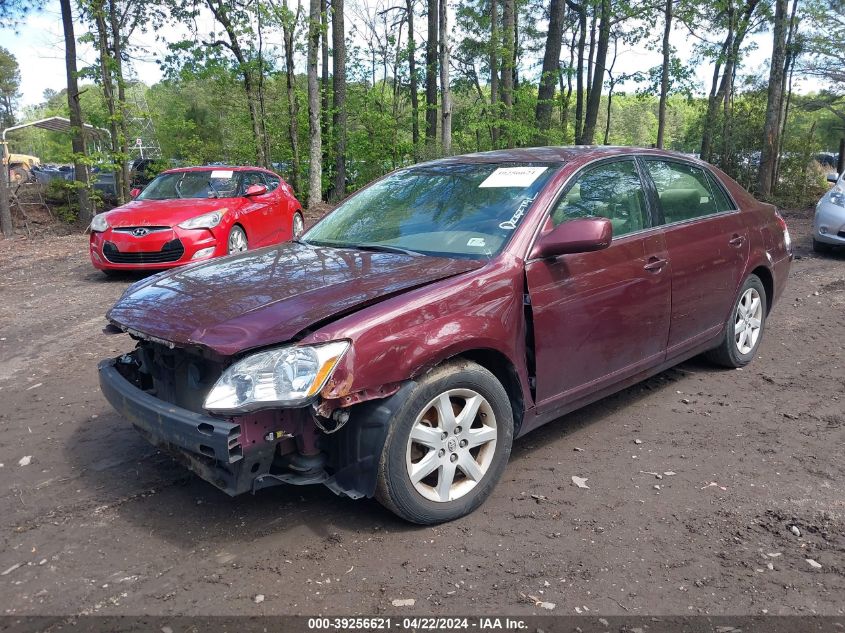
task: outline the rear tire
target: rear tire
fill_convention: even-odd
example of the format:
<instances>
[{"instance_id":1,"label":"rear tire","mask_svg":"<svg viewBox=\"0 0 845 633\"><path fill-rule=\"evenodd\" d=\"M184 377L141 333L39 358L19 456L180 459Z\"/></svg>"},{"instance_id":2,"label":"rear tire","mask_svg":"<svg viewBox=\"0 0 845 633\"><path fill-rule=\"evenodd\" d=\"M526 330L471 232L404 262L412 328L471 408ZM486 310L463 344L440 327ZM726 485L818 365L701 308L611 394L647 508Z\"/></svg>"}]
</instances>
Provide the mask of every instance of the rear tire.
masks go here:
<instances>
[{"instance_id":1,"label":"rear tire","mask_svg":"<svg viewBox=\"0 0 845 633\"><path fill-rule=\"evenodd\" d=\"M304 231L304 220L302 214L298 212L296 212L293 217L292 222L292 238L298 238Z\"/></svg>"},{"instance_id":2,"label":"rear tire","mask_svg":"<svg viewBox=\"0 0 845 633\"><path fill-rule=\"evenodd\" d=\"M719 346L706 354L707 358L716 364L734 369L747 365L755 356L763 336L768 303L765 289L759 277L752 274L744 282L725 326L725 334Z\"/></svg>"},{"instance_id":3,"label":"rear tire","mask_svg":"<svg viewBox=\"0 0 845 633\"><path fill-rule=\"evenodd\" d=\"M376 497L384 506L403 519L417 524L436 524L456 519L472 512L486 500L499 480L509 458L514 431L513 416L510 400L502 384L485 368L466 360L457 360L435 368L418 382L393 418L380 459L376 491Z\"/></svg>"}]
</instances>

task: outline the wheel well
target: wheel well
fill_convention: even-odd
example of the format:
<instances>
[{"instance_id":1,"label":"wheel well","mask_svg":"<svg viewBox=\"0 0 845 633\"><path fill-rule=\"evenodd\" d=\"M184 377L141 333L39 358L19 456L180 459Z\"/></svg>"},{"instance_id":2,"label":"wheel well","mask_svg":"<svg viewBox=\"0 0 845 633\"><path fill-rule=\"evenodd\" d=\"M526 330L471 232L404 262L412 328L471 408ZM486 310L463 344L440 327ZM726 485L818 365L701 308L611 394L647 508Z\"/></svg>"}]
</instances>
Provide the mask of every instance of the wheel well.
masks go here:
<instances>
[{"instance_id":1,"label":"wheel well","mask_svg":"<svg viewBox=\"0 0 845 633\"><path fill-rule=\"evenodd\" d=\"M774 291L774 283L772 275L768 268L760 266L755 269L750 273L757 276L762 282L766 295L766 303L767 317L771 308Z\"/></svg>"},{"instance_id":2,"label":"wheel well","mask_svg":"<svg viewBox=\"0 0 845 633\"><path fill-rule=\"evenodd\" d=\"M492 373L502 384L510 399L514 422L514 435L518 434L523 420L525 405L520 381L515 367L506 356L494 350L488 349L479 349L460 353L458 356L477 363Z\"/></svg>"}]
</instances>

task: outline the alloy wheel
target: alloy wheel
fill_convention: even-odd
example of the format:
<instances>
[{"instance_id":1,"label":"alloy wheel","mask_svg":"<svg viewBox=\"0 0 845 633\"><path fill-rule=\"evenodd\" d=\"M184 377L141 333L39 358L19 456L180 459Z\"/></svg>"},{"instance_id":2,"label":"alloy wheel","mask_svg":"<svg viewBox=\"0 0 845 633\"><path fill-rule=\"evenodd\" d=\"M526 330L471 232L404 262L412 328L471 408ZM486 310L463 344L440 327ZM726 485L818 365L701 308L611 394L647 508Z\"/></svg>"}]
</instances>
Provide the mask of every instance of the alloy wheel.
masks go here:
<instances>
[{"instance_id":1,"label":"alloy wheel","mask_svg":"<svg viewBox=\"0 0 845 633\"><path fill-rule=\"evenodd\" d=\"M228 254L231 254L245 251L248 249L248 245L246 235L240 227L234 226L229 234L228 243Z\"/></svg>"},{"instance_id":2,"label":"alloy wheel","mask_svg":"<svg viewBox=\"0 0 845 633\"><path fill-rule=\"evenodd\" d=\"M762 303L760 294L756 288L748 288L743 294L737 305L734 328L734 338L737 350L743 355L749 354L754 348L759 338L762 324Z\"/></svg>"},{"instance_id":3,"label":"alloy wheel","mask_svg":"<svg viewBox=\"0 0 845 633\"><path fill-rule=\"evenodd\" d=\"M304 231L304 221L302 216L298 213L296 213L293 218L292 229L294 239L295 238L300 236Z\"/></svg>"},{"instance_id":4,"label":"alloy wheel","mask_svg":"<svg viewBox=\"0 0 845 633\"><path fill-rule=\"evenodd\" d=\"M406 453L406 467L409 478L416 491L426 499L437 502L453 501L466 495L482 480L489 469L494 457L498 436L498 432L495 415L489 402L479 393L470 389L452 389L440 394L426 405L415 421L410 433Z\"/></svg>"}]
</instances>

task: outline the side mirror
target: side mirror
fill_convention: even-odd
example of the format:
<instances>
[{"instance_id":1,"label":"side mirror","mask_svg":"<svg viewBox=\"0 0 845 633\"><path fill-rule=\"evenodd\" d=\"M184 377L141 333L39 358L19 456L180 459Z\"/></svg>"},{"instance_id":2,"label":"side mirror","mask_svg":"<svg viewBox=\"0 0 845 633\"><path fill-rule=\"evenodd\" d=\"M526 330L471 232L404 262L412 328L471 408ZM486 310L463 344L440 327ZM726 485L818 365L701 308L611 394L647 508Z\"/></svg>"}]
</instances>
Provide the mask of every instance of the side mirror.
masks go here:
<instances>
[{"instance_id":1,"label":"side mirror","mask_svg":"<svg viewBox=\"0 0 845 633\"><path fill-rule=\"evenodd\" d=\"M832 172L828 173L826 178L828 182L835 183L838 181L839 175L835 172Z\"/></svg>"},{"instance_id":2,"label":"side mirror","mask_svg":"<svg viewBox=\"0 0 845 633\"><path fill-rule=\"evenodd\" d=\"M133 199L137 198L140 193L141 193L141 189L136 187L137 188L133 188L130 192L130 197Z\"/></svg>"},{"instance_id":3,"label":"side mirror","mask_svg":"<svg viewBox=\"0 0 845 633\"><path fill-rule=\"evenodd\" d=\"M530 259L538 259L554 257L566 254L590 252L606 248L610 245L612 238L612 224L609 219L598 217L591 218L580 218L565 222L559 225L536 242L531 252Z\"/></svg>"},{"instance_id":4,"label":"side mirror","mask_svg":"<svg viewBox=\"0 0 845 633\"><path fill-rule=\"evenodd\" d=\"M244 193L244 197L248 197L264 195L268 190L267 186L262 184L253 184L248 187Z\"/></svg>"}]
</instances>

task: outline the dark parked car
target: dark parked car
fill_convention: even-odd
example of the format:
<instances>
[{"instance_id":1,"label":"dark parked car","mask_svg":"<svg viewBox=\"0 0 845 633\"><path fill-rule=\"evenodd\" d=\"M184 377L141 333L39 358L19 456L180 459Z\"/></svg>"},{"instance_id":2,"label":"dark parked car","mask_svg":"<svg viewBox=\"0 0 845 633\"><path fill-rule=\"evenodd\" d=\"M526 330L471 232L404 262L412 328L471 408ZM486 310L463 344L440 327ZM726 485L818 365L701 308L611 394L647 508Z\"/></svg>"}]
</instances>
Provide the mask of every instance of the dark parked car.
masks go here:
<instances>
[{"instance_id":1,"label":"dark parked car","mask_svg":"<svg viewBox=\"0 0 845 633\"><path fill-rule=\"evenodd\" d=\"M108 314L111 332L128 332L137 342L135 350L99 365L103 393L151 442L179 456L192 470L232 496L278 484L321 484L354 498L375 496L396 514L419 524L446 521L471 512L489 496L508 460L513 439L568 412L703 352L722 366L741 367L755 358L768 313L784 289L792 255L787 226L772 206L758 202L722 172L700 161L662 151L581 147L500 151L444 159L395 171L348 199L298 240L158 275L132 285Z\"/></svg>"}]
</instances>

